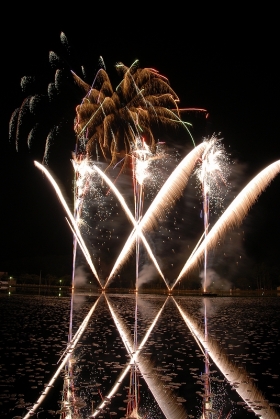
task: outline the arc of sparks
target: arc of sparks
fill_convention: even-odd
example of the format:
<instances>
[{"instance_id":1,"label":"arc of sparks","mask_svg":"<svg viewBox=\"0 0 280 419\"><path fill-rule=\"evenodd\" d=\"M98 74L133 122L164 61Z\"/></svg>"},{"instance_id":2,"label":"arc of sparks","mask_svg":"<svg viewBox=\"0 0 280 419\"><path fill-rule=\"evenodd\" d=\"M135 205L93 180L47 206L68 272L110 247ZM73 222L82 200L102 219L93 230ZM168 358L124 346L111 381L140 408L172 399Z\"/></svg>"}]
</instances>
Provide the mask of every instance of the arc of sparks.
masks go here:
<instances>
[{"instance_id":1,"label":"arc of sparks","mask_svg":"<svg viewBox=\"0 0 280 419\"><path fill-rule=\"evenodd\" d=\"M64 209L68 216L76 236L78 240L78 242L85 257L94 275L99 283L101 287L103 287L93 263L90 255L83 239L79 228L76 221L69 208L62 194L61 190L56 182L49 172L46 167L36 161L34 163L36 167L40 169L46 176L55 190L59 199L62 204Z\"/></svg>"},{"instance_id":2,"label":"arc of sparks","mask_svg":"<svg viewBox=\"0 0 280 419\"><path fill-rule=\"evenodd\" d=\"M145 237L143 234L141 229L132 214L125 201L123 197L113 183L104 172L102 172L98 166L94 165L93 167L96 172L101 176L112 190L118 199L130 221L133 224L134 228L133 232L139 236L144 244L149 255L154 264L165 283L168 289L169 289L169 287L163 274ZM104 289L108 284L108 280L105 284Z\"/></svg>"},{"instance_id":3,"label":"arc of sparks","mask_svg":"<svg viewBox=\"0 0 280 419\"><path fill-rule=\"evenodd\" d=\"M245 370L238 367L232 362L228 358L225 354L221 354L221 350L217 343L208 336L205 340L205 335L202 329L196 325L181 307L176 300L172 297L175 304L184 321L199 344L200 349L204 355L207 353L229 383L238 383L238 387L235 387L235 390L248 406L253 410L255 414L265 419L277 419L279 416L264 397L261 392L252 381L250 376Z\"/></svg>"},{"instance_id":4,"label":"arc of sparks","mask_svg":"<svg viewBox=\"0 0 280 419\"><path fill-rule=\"evenodd\" d=\"M202 143L194 148L180 163L171 174L157 195L144 215L138 226L138 230L145 232L146 230L150 229L157 224L157 220L164 212L166 208L174 203L181 195L183 190L186 185L196 163L206 147L205 143ZM106 283L108 286L109 281L113 278L127 259L136 240L136 230L134 233L130 235L118 257Z\"/></svg>"},{"instance_id":5,"label":"arc of sparks","mask_svg":"<svg viewBox=\"0 0 280 419\"><path fill-rule=\"evenodd\" d=\"M74 336L72 340L68 345L61 358L65 355L65 356L55 373L50 380L41 395L33 406L23 418L24 419L28 419L33 416L41 404L59 376L62 370L65 366L72 354L72 353L80 339L85 330L92 315L102 295L100 295L94 304L85 318Z\"/></svg>"},{"instance_id":6,"label":"arc of sparks","mask_svg":"<svg viewBox=\"0 0 280 419\"><path fill-rule=\"evenodd\" d=\"M267 187L269 185L276 175L280 173L280 159L268 166L253 178L237 196L218 220L208 234L206 238L187 261L171 288L171 290L176 286L177 282L199 263L203 255L205 247L212 249L221 238L225 235L227 231L241 224L241 223L248 212L260 195Z\"/></svg>"}]
</instances>

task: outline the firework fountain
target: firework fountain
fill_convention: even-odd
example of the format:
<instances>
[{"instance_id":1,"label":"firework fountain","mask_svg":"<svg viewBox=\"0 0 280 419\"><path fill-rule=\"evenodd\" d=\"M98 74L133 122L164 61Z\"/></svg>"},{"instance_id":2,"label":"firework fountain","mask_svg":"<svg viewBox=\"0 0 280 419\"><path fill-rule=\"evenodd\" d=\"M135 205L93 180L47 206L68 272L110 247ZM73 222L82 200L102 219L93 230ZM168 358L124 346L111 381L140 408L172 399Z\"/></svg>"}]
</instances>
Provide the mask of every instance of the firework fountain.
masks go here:
<instances>
[{"instance_id":1,"label":"firework fountain","mask_svg":"<svg viewBox=\"0 0 280 419\"><path fill-rule=\"evenodd\" d=\"M260 172L240 193L210 231L206 238L203 242L198 244L183 268L179 276L171 288L172 290L176 285L178 278L183 277L191 269L198 264L204 254L204 247L206 246L212 249L218 241L229 228L238 225L245 216L259 195L268 185L271 181L280 171L280 161L277 161ZM127 214L131 221L134 228L133 231L138 231L139 237L143 234L142 225L152 225L151 219L157 211L162 211L165 207L166 203L162 196L166 196L169 190L170 178L174 183L176 179L180 179L179 174L182 174L182 167L185 167L187 161L182 161L180 169L176 168L167 181L149 209L145 214L140 222L137 223L119 195L115 187L105 174L101 175L102 171L93 165L93 167L87 169L89 172L94 171L98 172L119 198L122 203L123 208L127 210ZM210 345L208 334L206 305L205 304L204 321L204 338L199 331L199 341L202 342L204 347L203 352L205 359L204 390L204 397L203 406L205 419L209 419L215 417L211 409L212 400L210 374L209 347L212 348L211 352L213 357L213 341ZM134 327L134 341L131 347L130 352L135 354L131 359L129 366L132 375L130 389L131 401L128 407L128 414L132 417L137 417L138 413L138 397L137 376L138 370L136 362L139 361L137 347L138 349L136 329L137 331L137 322ZM81 241L79 229L75 219L71 216L59 189L57 185L43 166L37 163L36 166L40 168L47 176L51 182L64 206L66 212L69 218L69 222L72 226L72 230L75 234L82 250L87 257L87 251L83 247L83 241ZM202 143L195 152L199 150L200 156L205 148L205 143ZM221 367L219 360L213 359L223 373L223 364ZM270 411L270 416L264 415L264 417L277 417L277 415ZM189 157L189 166L193 167L192 163L193 159ZM240 394L245 401L245 390ZM137 308L135 314L135 323L137 320ZM97 272L92 263L92 271ZM68 388L68 396L72 394ZM150 221L146 224L145 217ZM150 209L151 213L147 213ZM258 399L262 399L259 395ZM37 405L33 407L36 409ZM96 278L98 282L98 276Z\"/></svg>"},{"instance_id":2,"label":"firework fountain","mask_svg":"<svg viewBox=\"0 0 280 419\"><path fill-rule=\"evenodd\" d=\"M221 143L221 139L214 135L210 139L206 139L206 147L201 157L199 167L195 170L202 191L203 203L204 236L206 240L209 229L210 202L216 208L222 209L223 200L228 188L227 180L229 173L229 159ZM204 268L203 291L205 294L207 291L207 272L208 250L206 245L204 248Z\"/></svg>"}]
</instances>

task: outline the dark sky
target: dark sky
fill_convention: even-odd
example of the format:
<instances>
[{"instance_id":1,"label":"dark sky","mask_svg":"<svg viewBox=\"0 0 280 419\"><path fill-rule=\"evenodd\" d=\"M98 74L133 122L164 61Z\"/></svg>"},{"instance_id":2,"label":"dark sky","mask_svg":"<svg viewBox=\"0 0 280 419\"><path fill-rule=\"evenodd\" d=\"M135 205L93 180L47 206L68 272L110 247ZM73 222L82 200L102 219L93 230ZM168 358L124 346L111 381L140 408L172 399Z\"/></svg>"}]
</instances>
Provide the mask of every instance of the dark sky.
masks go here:
<instances>
[{"instance_id":1,"label":"dark sky","mask_svg":"<svg viewBox=\"0 0 280 419\"><path fill-rule=\"evenodd\" d=\"M52 190L32 163L35 158L40 159L39 153L27 152L24 146L18 154L14 145L8 141L8 123L13 110L21 104L25 96L20 87L21 76L34 75L40 80L53 80L53 73L47 60L50 49L63 55L59 38L61 30L66 33L71 50L68 67L79 73L79 65L84 65L91 81L98 67L98 57L102 56L114 86L119 82L114 67L115 62L122 61L128 66L138 57L141 67L154 67L167 77L179 97L181 107L197 107L207 109L210 115L206 125L197 125L197 135L211 135L215 132L221 134L225 148L230 153L238 169L237 182L240 188L262 169L280 158L279 129L279 67L277 56L278 49L276 31L272 18L260 13L250 20L237 15L224 18L221 23L215 15L202 18L201 14L180 19L178 10L170 15L168 10L162 11L162 18L143 9L138 19L125 20L120 9L115 17L113 10L108 22L105 13L97 13L92 17L83 15L82 20L71 24L50 11L43 21L39 17L39 10L33 17L23 10L22 19L19 10L8 31L0 34L3 40L2 59L2 87L3 91L1 121L1 221L0 228L1 242L0 271L11 269L12 264L20 258L27 258L45 255L67 255L71 260L72 238L61 209ZM280 178L279 174L250 212L246 222L245 252L252 261L271 260L279 267L280 235L279 208L280 200L279 196ZM70 163L72 144L68 144L64 153L59 149L53 169L58 177L62 179L67 195L70 200L72 176ZM71 118L73 105L69 101L63 119Z\"/></svg>"}]
</instances>

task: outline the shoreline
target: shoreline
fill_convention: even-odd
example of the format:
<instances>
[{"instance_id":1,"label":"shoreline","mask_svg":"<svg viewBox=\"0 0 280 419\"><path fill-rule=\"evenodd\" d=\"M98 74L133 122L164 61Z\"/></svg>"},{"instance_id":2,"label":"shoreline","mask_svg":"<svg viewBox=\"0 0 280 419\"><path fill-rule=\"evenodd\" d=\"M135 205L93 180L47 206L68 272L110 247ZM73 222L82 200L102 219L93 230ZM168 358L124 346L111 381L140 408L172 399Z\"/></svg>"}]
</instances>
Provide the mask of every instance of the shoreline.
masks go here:
<instances>
[{"instance_id":1,"label":"shoreline","mask_svg":"<svg viewBox=\"0 0 280 419\"><path fill-rule=\"evenodd\" d=\"M193 290L177 289L170 291L166 289L155 289L141 288L138 292L139 295L148 295L193 296L203 297L206 298L243 296L256 296L260 297L271 296L280 296L280 290L242 290L238 289L228 290L216 290L210 291L204 296L202 290ZM72 292L72 288L68 286L48 285L24 284L18 284L11 286L0 286L0 291L9 291L14 292L18 289L22 289L55 290ZM134 294L136 293L134 289L122 288L110 288L106 291L99 288L87 285L82 287L75 287L75 291L81 293L94 293L99 294L103 293L112 294Z\"/></svg>"}]
</instances>

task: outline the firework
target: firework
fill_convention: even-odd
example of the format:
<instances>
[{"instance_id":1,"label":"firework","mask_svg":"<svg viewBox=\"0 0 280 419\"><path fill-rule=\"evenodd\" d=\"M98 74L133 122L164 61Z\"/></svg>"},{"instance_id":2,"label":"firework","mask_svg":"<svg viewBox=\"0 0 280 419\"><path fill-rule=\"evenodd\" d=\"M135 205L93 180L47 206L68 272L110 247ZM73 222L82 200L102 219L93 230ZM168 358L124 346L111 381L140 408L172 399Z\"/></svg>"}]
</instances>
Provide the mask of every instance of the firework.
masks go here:
<instances>
[{"instance_id":1,"label":"firework","mask_svg":"<svg viewBox=\"0 0 280 419\"><path fill-rule=\"evenodd\" d=\"M54 81L49 83L46 90L35 94L37 81L34 77L23 77L21 81L22 90L27 96L13 114L10 121L9 137L11 141L15 141L17 150L21 149L23 143L32 149L38 149L38 143L43 154L43 162L48 163L50 149L57 144L56 137L65 137L70 135L70 128L65 126L65 119L70 120L75 108L76 114L74 125L74 131L76 135L76 146L75 151L76 157L81 154L86 154L94 160L102 159L108 164L115 164L121 160L125 167L136 138L143 138L153 154L154 154L159 133L171 128L175 133L180 126L195 143L191 134L191 124L182 120L180 113L178 96L171 87L168 79L153 68L140 68L138 59L129 68L122 63L117 63L115 67L121 79L119 85L114 89L107 73L103 58L99 60L100 67L91 85L84 81L84 72L82 67L82 77L70 69L68 62L69 46L65 34L61 34L61 41L66 52L66 59L61 58L54 52L50 52L49 57L50 64L54 69ZM206 109L189 108L183 110L184 114L188 112L198 112L207 117ZM65 118L66 113L70 115Z\"/></svg>"},{"instance_id":2,"label":"firework","mask_svg":"<svg viewBox=\"0 0 280 419\"><path fill-rule=\"evenodd\" d=\"M213 209L222 208L224 198L226 194L228 187L227 179L229 174L229 159L221 143L221 139L214 135L209 139L205 140L206 146L204 151L199 161L199 165L195 172L202 191L203 201L204 234L206 239L209 228L210 203ZM205 245L204 254L204 282L203 291L206 292L207 274L207 248Z\"/></svg>"},{"instance_id":3,"label":"firework","mask_svg":"<svg viewBox=\"0 0 280 419\"><path fill-rule=\"evenodd\" d=\"M249 182L245 188L241 191L218 220L209 233L206 238L188 260L185 264L178 277L171 288L172 290L177 282L193 268L197 265L203 256L205 248L206 246L209 250L215 247L219 239L222 239L228 231L240 225L246 215L261 194L280 171L280 159L265 168Z\"/></svg>"},{"instance_id":4,"label":"firework","mask_svg":"<svg viewBox=\"0 0 280 419\"><path fill-rule=\"evenodd\" d=\"M197 160L200 156L205 147L205 143L202 143L189 153L175 169L164 184L159 192L144 215L138 226L139 230L145 232L157 225L158 220L167 208L170 208L181 195L188 181ZM116 274L128 257L135 242L137 236L135 232L132 232L119 255L109 276L106 285L107 287L109 282Z\"/></svg>"},{"instance_id":5,"label":"firework","mask_svg":"<svg viewBox=\"0 0 280 419\"><path fill-rule=\"evenodd\" d=\"M88 85L73 73L74 78L81 87L87 92L81 104L76 109L76 120L75 129L78 141L86 144L87 153L95 158L100 155L109 163L114 164L120 160L127 164L127 158L135 142L135 138L143 138L153 154L156 144L155 133L159 127L164 128L168 126L183 126L190 135L189 125L181 120L178 106L179 98L170 85L168 79L155 70L150 68L141 69L137 60L129 68L120 62L115 67L123 77L120 83L114 91L108 76L104 69L99 70L92 86ZM204 112L206 110L198 110Z\"/></svg>"},{"instance_id":6,"label":"firework","mask_svg":"<svg viewBox=\"0 0 280 419\"><path fill-rule=\"evenodd\" d=\"M91 260L91 257L82 237L80 230L77 224L76 220L73 216L66 202L58 185L47 169L44 166L37 162L35 162L35 166L39 168L47 177L51 183L55 190L61 203L69 218L72 231L78 241L81 248L88 263L91 268L94 275L98 281L101 286L102 286L100 281L96 270Z\"/></svg>"}]
</instances>

